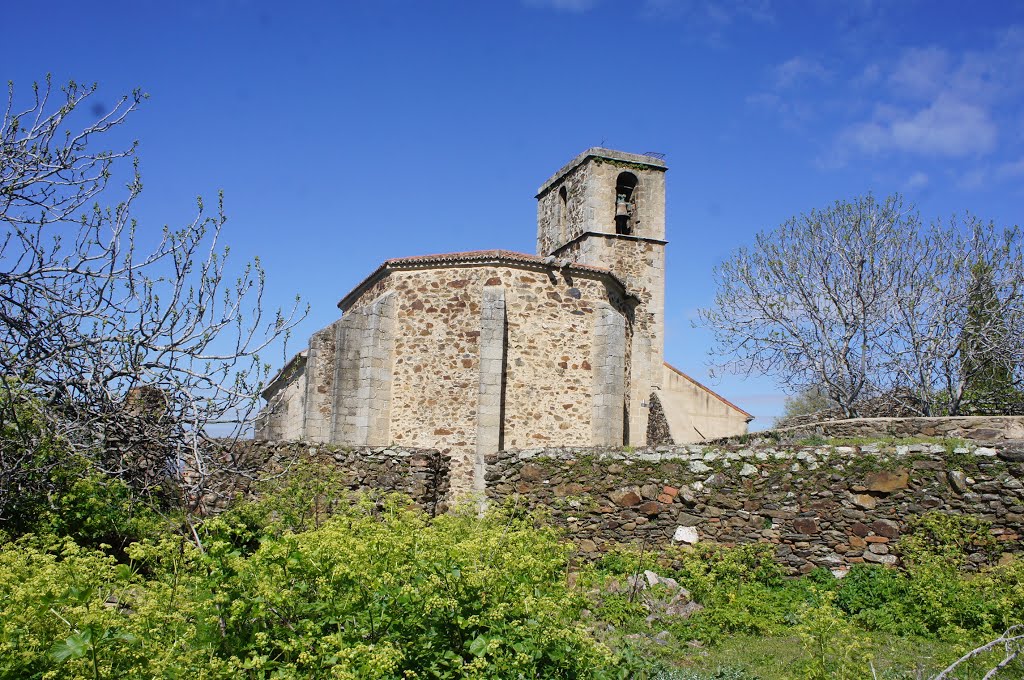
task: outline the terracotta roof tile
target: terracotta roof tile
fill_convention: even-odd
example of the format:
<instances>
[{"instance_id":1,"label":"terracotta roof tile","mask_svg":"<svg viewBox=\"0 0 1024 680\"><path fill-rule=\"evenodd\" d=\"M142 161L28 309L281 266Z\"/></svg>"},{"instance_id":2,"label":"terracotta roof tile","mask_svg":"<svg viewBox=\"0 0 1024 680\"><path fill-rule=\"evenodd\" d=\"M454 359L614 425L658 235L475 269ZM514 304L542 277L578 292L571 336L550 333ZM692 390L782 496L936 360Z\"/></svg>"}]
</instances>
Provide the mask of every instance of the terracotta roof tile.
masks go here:
<instances>
[{"instance_id":1,"label":"terracotta roof tile","mask_svg":"<svg viewBox=\"0 0 1024 680\"><path fill-rule=\"evenodd\" d=\"M464 263L468 264L489 262L513 264L518 263L557 270L563 268L581 272L587 272L606 276L617 282L626 291L624 283L607 268L582 264L552 257L545 257L513 251L494 249L392 258L386 260L358 284L338 302L338 307L344 309L349 301L354 301L362 292L388 270L436 265L442 267Z\"/></svg>"}]
</instances>

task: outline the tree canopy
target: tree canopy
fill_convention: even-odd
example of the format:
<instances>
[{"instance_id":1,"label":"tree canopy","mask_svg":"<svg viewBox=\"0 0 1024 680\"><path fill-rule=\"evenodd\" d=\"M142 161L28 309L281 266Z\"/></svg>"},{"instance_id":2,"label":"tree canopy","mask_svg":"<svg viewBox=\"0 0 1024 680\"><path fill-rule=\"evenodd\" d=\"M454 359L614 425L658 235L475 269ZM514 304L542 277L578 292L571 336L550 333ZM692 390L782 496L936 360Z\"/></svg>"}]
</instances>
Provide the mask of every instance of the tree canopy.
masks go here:
<instances>
[{"instance_id":1,"label":"tree canopy","mask_svg":"<svg viewBox=\"0 0 1024 680\"><path fill-rule=\"evenodd\" d=\"M738 372L761 372L773 376L794 393L811 388L820 390L848 416L856 416L865 400L884 395L899 395L902 403L923 414L960 414L970 407L971 386L998 379L1005 398L1020 385L1024 331L1022 240L1019 228L999 229L970 215L924 226L916 210L896 194L881 200L869 195L789 219L775 230L759 232L752 247L739 249L714 270L717 291L713 306L700 311L703 324L713 330L721 367Z\"/></svg>"}]
</instances>

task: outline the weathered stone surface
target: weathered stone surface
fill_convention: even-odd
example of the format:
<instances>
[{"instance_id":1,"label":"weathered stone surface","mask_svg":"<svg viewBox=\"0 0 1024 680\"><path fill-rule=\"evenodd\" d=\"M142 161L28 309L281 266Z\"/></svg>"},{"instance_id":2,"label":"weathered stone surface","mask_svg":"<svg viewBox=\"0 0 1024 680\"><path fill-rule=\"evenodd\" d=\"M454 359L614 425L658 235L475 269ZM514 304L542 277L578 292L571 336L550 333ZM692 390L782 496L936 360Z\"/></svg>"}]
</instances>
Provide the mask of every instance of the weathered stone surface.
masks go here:
<instances>
[{"instance_id":1,"label":"weathered stone surface","mask_svg":"<svg viewBox=\"0 0 1024 680\"><path fill-rule=\"evenodd\" d=\"M895 521L884 519L880 519L872 523L870 527L873 532L879 536L889 538L895 538L899 536L900 532L899 526Z\"/></svg>"},{"instance_id":2,"label":"weathered stone surface","mask_svg":"<svg viewBox=\"0 0 1024 680\"><path fill-rule=\"evenodd\" d=\"M522 481L533 482L537 482L542 480L544 476L543 470L539 466L529 463L527 463L521 467L519 476Z\"/></svg>"},{"instance_id":3,"label":"weathered stone surface","mask_svg":"<svg viewBox=\"0 0 1024 680\"><path fill-rule=\"evenodd\" d=\"M611 491L608 495L609 499L616 505L623 507L633 507L638 505L642 502L642 498L640 494L640 490L636 487L628 487Z\"/></svg>"},{"instance_id":4,"label":"weathered stone surface","mask_svg":"<svg viewBox=\"0 0 1024 680\"><path fill-rule=\"evenodd\" d=\"M794 531L803 534L817 534L819 531L818 521L814 518L798 518L794 520L793 525Z\"/></svg>"},{"instance_id":5,"label":"weathered stone surface","mask_svg":"<svg viewBox=\"0 0 1024 680\"><path fill-rule=\"evenodd\" d=\"M949 470L947 473L947 478L950 485L957 494L964 494L969 490L968 479L966 474L960 470Z\"/></svg>"},{"instance_id":6,"label":"weathered stone surface","mask_svg":"<svg viewBox=\"0 0 1024 680\"><path fill-rule=\"evenodd\" d=\"M865 479L865 485L869 491L884 493L888 493L907 488L909 484L909 474L907 470L903 468L891 471L881 471L868 474Z\"/></svg>"},{"instance_id":7,"label":"weathered stone surface","mask_svg":"<svg viewBox=\"0 0 1024 680\"><path fill-rule=\"evenodd\" d=\"M877 505L877 499L873 496L869 494L853 494L851 498L853 504L860 508L868 510L874 509Z\"/></svg>"},{"instance_id":8,"label":"weathered stone surface","mask_svg":"<svg viewBox=\"0 0 1024 680\"><path fill-rule=\"evenodd\" d=\"M655 501L649 501L638 505L637 511L650 517L658 515L662 510L663 506L659 503Z\"/></svg>"},{"instance_id":9,"label":"weathered stone surface","mask_svg":"<svg viewBox=\"0 0 1024 680\"><path fill-rule=\"evenodd\" d=\"M693 544L699 542L699 535L697 529L694 527L678 526L673 535L673 540L680 543Z\"/></svg>"},{"instance_id":10,"label":"weathered stone surface","mask_svg":"<svg viewBox=\"0 0 1024 680\"><path fill-rule=\"evenodd\" d=\"M890 554L878 554L868 551L862 554L865 561L881 564L890 565L896 564L897 560L897 556Z\"/></svg>"}]
</instances>

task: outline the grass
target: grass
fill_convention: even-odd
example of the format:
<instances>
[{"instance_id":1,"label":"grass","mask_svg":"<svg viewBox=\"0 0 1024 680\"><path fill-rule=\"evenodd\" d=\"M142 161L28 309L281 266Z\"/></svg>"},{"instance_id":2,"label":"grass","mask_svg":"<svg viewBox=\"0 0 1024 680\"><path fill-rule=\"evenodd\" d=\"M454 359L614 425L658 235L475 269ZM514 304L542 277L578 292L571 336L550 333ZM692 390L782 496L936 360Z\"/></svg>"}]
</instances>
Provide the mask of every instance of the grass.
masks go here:
<instances>
[{"instance_id":1,"label":"grass","mask_svg":"<svg viewBox=\"0 0 1024 680\"><path fill-rule=\"evenodd\" d=\"M667 648L640 647L635 652L659 657L670 666L651 680L708 680L712 679L767 680L802 677L797 670L805 653L800 639L796 636L762 637L740 635L728 638L713 646L696 647L676 642ZM881 680L911 680L931 678L961 656L964 649L982 644L986 640L964 641L957 645L944 641L915 638L905 638L875 633L867 635L871 660L858 677L870 679L874 676ZM1002 655L990 655L977 663L965 667L957 676L963 679L980 677L1001 659ZM1024 678L1020 669L1010 669L997 676L1000 680Z\"/></svg>"}]
</instances>

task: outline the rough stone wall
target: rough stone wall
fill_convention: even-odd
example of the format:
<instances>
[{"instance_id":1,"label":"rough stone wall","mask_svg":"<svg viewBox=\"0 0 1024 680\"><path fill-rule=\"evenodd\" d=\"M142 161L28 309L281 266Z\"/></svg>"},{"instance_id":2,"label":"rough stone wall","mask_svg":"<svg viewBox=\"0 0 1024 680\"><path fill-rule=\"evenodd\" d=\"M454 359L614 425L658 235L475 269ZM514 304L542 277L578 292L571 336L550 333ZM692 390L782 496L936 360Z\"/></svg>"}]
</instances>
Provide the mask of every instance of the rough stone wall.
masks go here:
<instances>
[{"instance_id":1,"label":"rough stone wall","mask_svg":"<svg viewBox=\"0 0 1024 680\"><path fill-rule=\"evenodd\" d=\"M1024 439L1024 416L946 416L942 417L876 418L861 418L820 422L774 430L778 435L791 438L811 436L840 437L889 437L939 436L969 439L973 441L989 442Z\"/></svg>"},{"instance_id":2,"label":"rough stone wall","mask_svg":"<svg viewBox=\"0 0 1024 680\"><path fill-rule=\"evenodd\" d=\"M391 430L392 441L401 446L437 448L453 455L453 489L460 493L472 491L478 402L480 307L485 272L483 268L455 268L406 271L390 273L397 298Z\"/></svg>"},{"instance_id":3,"label":"rough stone wall","mask_svg":"<svg viewBox=\"0 0 1024 680\"><path fill-rule=\"evenodd\" d=\"M664 346L664 279L665 247L663 243L630 236L611 236L603 234L588 235L558 251L557 256L583 263L608 267L620 278L637 301L631 315L630 386L628 397L629 420L628 425L629 443L638 447L646 444L647 420L648 412L642 406L653 389L660 389L663 378Z\"/></svg>"},{"instance_id":4,"label":"rough stone wall","mask_svg":"<svg viewBox=\"0 0 1024 680\"><path fill-rule=\"evenodd\" d=\"M301 439L303 435L306 386L306 355L300 354L291 361L277 381L263 396L267 401L267 405L259 413L255 427L255 439L277 441Z\"/></svg>"},{"instance_id":5,"label":"rough stone wall","mask_svg":"<svg viewBox=\"0 0 1024 680\"><path fill-rule=\"evenodd\" d=\"M407 495L420 507L431 514L444 511L448 488L449 458L435 449L412 449L397 447L343 448L327 444L319 445L308 442L269 442L250 440L221 442L222 450L204 484L205 491L200 497L191 499L199 510L207 514L223 511L236 497L254 498L264 486L262 480L272 480L301 462L314 462L332 466L341 473L345 486L352 492L398 492ZM186 469L185 482L196 482L196 473Z\"/></svg>"},{"instance_id":6,"label":"rough stone wall","mask_svg":"<svg viewBox=\"0 0 1024 680\"><path fill-rule=\"evenodd\" d=\"M311 441L320 442L330 442L333 421L336 335L336 326L339 322L335 323L313 334L310 339L306 367L306 393L304 403L303 437Z\"/></svg>"},{"instance_id":7,"label":"rough stone wall","mask_svg":"<svg viewBox=\"0 0 1024 680\"><path fill-rule=\"evenodd\" d=\"M670 445L675 443L660 399L656 392L649 395L649 412L647 438L648 446Z\"/></svg>"},{"instance_id":8,"label":"rough stone wall","mask_svg":"<svg viewBox=\"0 0 1024 680\"><path fill-rule=\"evenodd\" d=\"M541 445L562 446L581 441L590 441L592 412L594 403L594 339L595 325L600 325L600 305L608 305L606 288L600 281L579 277L570 281L560 277L553 281L542 272L508 272L507 293L508 339L504 443L506 448L523 448ZM623 349L613 347L615 337L610 337L607 347L609 354L621 354ZM607 389L616 389L610 380ZM618 383L624 379L620 373Z\"/></svg>"},{"instance_id":9,"label":"rough stone wall","mask_svg":"<svg viewBox=\"0 0 1024 680\"><path fill-rule=\"evenodd\" d=\"M561 183L552 186L546 191L538 196L538 229L537 254L548 255L565 243L581 235L586 228L589 219L593 221L595 213L589 199L588 186L593 166L587 163L578 166L567 174ZM567 198L564 209L564 213L559 190L564 186L566 190Z\"/></svg>"},{"instance_id":10,"label":"rough stone wall","mask_svg":"<svg viewBox=\"0 0 1024 680\"><path fill-rule=\"evenodd\" d=\"M498 504L516 495L530 509L545 509L590 558L619 543L646 543L650 549L679 542L707 541L724 544L771 542L779 561L792 573L805 573L818 566L841 570L860 562L895 564L898 559L892 544L907 528L907 519L931 510L970 514L990 522L1002 553L1021 553L1024 528L1024 442L992 447L967 446L950 451L945 445L930 444L797 447L725 445L660 447L629 453L605 449L538 449L504 452L489 458L488 498Z\"/></svg>"}]
</instances>

